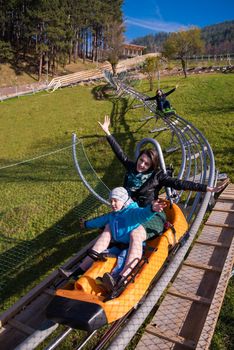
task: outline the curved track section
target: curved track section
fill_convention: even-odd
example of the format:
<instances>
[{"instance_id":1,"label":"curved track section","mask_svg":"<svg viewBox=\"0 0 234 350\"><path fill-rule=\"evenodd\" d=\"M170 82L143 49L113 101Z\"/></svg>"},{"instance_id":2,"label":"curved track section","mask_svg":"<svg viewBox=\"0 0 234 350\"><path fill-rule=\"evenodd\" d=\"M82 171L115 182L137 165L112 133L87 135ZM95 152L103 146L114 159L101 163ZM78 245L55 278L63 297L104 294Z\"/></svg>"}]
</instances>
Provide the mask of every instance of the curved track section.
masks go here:
<instances>
[{"instance_id":1,"label":"curved track section","mask_svg":"<svg viewBox=\"0 0 234 350\"><path fill-rule=\"evenodd\" d=\"M153 289L149 293L142 304L140 305L128 315L122 319L114 323L103 336L98 344L93 349L97 350L102 349L114 336L114 339L108 349L124 349L130 341L149 314L178 269L186 254L198 230L203 218L210 200L211 194L207 192L204 197L199 193L185 192L181 191L174 199L183 208L190 226L189 233L189 238L183 246L179 250L170 264L170 268L166 269L162 276ZM190 180L209 184L207 185L212 186L215 180L215 167L213 153L211 148L208 142L199 130L183 118L176 114L167 116L156 113L156 106L154 102L144 101L147 96L136 91L134 89L115 78L108 72L105 77L111 85L116 89L118 95L125 95L141 102L143 107L147 107L153 114L153 118L160 119L172 133L172 139L177 139L177 144L176 148L179 148L182 156L180 169L177 176L181 179ZM93 192L93 187L86 177L87 175L86 167L79 167L80 158L84 159L79 149L77 158L75 138L74 141L73 156L76 164L77 170L86 187L98 198L102 197L102 193L97 191ZM86 343L85 339L78 349L82 349ZM106 204L106 198L102 198L101 201ZM92 168L93 175L88 174L95 177L96 175ZM54 347L50 347L45 350L50 350ZM89 164L87 157L85 163Z\"/></svg>"},{"instance_id":2,"label":"curved track section","mask_svg":"<svg viewBox=\"0 0 234 350\"><path fill-rule=\"evenodd\" d=\"M173 114L165 116L157 113L155 103L150 101L143 101L147 96L136 91L122 82L113 77L108 73L105 77L116 90L141 102L143 107L146 107L154 114L155 118L161 118L164 123L169 127L173 135L176 137L181 149L182 159L180 170L178 176L179 178L195 180L202 183L208 183L209 187L213 185L215 180L215 164L212 150L207 140L197 128L183 118L176 114ZM170 281L178 269L188 250L198 230L207 209L211 195L207 192L203 198L201 193L197 193L193 198L193 193L189 192L185 194L185 198L182 205L186 209L190 203L190 207L187 211L187 219L190 224L190 228L189 232L190 236L184 246L179 249L168 269L164 273L156 285L147 296L144 302L129 319L128 322L118 335L112 342L108 349L124 349L130 341L149 314L157 302ZM180 192L176 201L179 201L183 193Z\"/></svg>"},{"instance_id":3,"label":"curved track section","mask_svg":"<svg viewBox=\"0 0 234 350\"><path fill-rule=\"evenodd\" d=\"M149 292L143 301L125 317L117 321L109 327L102 337L99 342L93 349L101 349L108 343L110 344L108 349L124 349L145 320L178 269L186 254L198 230L208 205L210 198L210 193L206 193L203 197L200 193L194 194L189 192L184 193L180 191L174 201L179 202L186 215L190 225L189 233L190 235L185 244L180 248L157 283ZM156 111L156 107L154 103L149 101L145 102L145 95L140 93L113 77L109 73L105 75L110 84L116 89L117 93L130 97L140 102L142 107L147 108L152 114L149 118L154 118L164 124L165 128L171 132L173 141L171 147L176 139L176 147L181 151L181 165L177 176L181 179L189 179L204 183L212 186L215 180L215 167L213 153L209 144L200 131L190 123L175 113L169 116L159 115ZM35 323L35 333L32 327L32 322L25 315L30 313L26 308L31 307L33 314L35 314L33 305L41 311L42 306L38 307L37 305L45 305L44 297L48 301L52 298L54 287L63 282L56 271L46 282L44 282L33 291L22 301L12 309L8 311L0 321L5 324L14 317L14 321L9 322L5 330L6 337L12 331L12 327L16 327L31 335L16 348L22 350L29 349L33 349L55 329L57 325L51 323L48 325L43 312L41 318L38 322L42 325L41 331ZM73 137L73 155L76 168L83 182L90 192L104 204L108 204L107 200L109 190L98 177L87 158L82 143ZM47 350L52 350L70 333L71 329L66 329L63 333L52 342L47 348ZM88 339L97 334L96 333L84 337L77 349L82 349L86 344ZM71 261L67 263L67 266L75 266L82 252L79 252L78 256Z\"/></svg>"},{"instance_id":4,"label":"curved track section","mask_svg":"<svg viewBox=\"0 0 234 350\"><path fill-rule=\"evenodd\" d=\"M141 106L148 109L152 114L150 118L160 119L171 132L173 142L176 145L170 149L180 149L181 155L181 164L179 172L176 176L180 179L195 181L202 183L206 183L210 186L213 186L215 179L215 165L213 153L209 143L200 131L192 124L180 116L174 113L166 115L157 111L155 102L151 101L144 101L147 96L134 90L133 88L127 85L116 78L113 77L110 72L106 72L105 76L107 80L116 90L118 94L121 93L136 100L141 102ZM189 208L187 218L190 222L192 217L197 212L199 208L198 204L201 199L201 193L197 193L193 202L193 207ZM182 190L178 195L176 202L179 202L182 195L183 194L183 207L187 209L189 201L191 206L193 195L192 191L184 193L184 195ZM157 132L158 129L155 129L150 132Z\"/></svg>"}]
</instances>

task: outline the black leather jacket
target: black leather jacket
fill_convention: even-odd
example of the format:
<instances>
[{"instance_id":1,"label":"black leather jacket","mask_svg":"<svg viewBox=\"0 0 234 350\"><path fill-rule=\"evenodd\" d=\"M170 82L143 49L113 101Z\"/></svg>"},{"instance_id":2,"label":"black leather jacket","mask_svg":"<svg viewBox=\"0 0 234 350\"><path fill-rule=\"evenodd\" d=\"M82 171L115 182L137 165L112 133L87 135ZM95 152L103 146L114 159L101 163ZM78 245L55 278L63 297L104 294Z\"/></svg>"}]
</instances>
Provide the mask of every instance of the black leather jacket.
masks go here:
<instances>
[{"instance_id":1,"label":"black leather jacket","mask_svg":"<svg viewBox=\"0 0 234 350\"><path fill-rule=\"evenodd\" d=\"M155 96L147 98L146 97L145 101L157 100L156 101L158 105L161 101L165 101L167 96L174 92L177 89L175 88L174 88L169 91L165 93L163 92L161 96L157 94Z\"/></svg>"},{"instance_id":2,"label":"black leather jacket","mask_svg":"<svg viewBox=\"0 0 234 350\"><path fill-rule=\"evenodd\" d=\"M139 206L143 207L152 202L152 200L157 199L160 191L163 186L172 188L178 190L188 190L193 191L206 192L206 185L189 181L180 180L176 178L169 177L166 173L165 175L161 169L157 171L153 172L151 176L143 183L141 187L131 194L132 199L136 201ZM107 139L112 149L121 163L123 164L126 169L126 172L124 182L124 187L129 191L128 182L128 175L131 173L136 172L136 162L129 160L118 143L115 139L113 135L108 135Z\"/></svg>"}]
</instances>

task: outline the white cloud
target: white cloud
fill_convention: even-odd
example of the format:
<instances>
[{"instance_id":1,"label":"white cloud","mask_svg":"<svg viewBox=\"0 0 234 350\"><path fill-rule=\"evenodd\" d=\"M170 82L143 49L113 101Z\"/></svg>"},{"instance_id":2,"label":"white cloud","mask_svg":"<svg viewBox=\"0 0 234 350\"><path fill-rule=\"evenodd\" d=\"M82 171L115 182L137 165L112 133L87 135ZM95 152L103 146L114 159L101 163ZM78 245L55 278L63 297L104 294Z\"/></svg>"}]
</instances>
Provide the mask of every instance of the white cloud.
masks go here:
<instances>
[{"instance_id":1,"label":"white cloud","mask_svg":"<svg viewBox=\"0 0 234 350\"><path fill-rule=\"evenodd\" d=\"M130 17L126 17L125 21L126 25L129 25L138 27L145 28L149 29L153 31L170 32L174 32L179 30L180 29L187 29L192 26L186 26L180 23L168 22L166 22L162 20L144 20Z\"/></svg>"},{"instance_id":2,"label":"white cloud","mask_svg":"<svg viewBox=\"0 0 234 350\"><path fill-rule=\"evenodd\" d=\"M161 12L159 6L155 5L155 13L157 17L161 20L163 20L163 18L161 14Z\"/></svg>"}]
</instances>

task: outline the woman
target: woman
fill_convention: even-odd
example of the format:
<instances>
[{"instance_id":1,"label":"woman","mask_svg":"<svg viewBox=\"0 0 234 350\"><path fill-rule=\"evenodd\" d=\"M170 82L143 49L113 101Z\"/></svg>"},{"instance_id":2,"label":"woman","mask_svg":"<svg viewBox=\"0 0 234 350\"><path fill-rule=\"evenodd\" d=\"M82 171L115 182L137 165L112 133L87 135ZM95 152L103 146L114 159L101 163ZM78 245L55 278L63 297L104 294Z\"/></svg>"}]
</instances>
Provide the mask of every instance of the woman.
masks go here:
<instances>
[{"instance_id":1,"label":"woman","mask_svg":"<svg viewBox=\"0 0 234 350\"><path fill-rule=\"evenodd\" d=\"M157 152L153 149L144 149L139 155L136 161L131 161L123 151L109 130L110 122L110 118L106 115L103 124L99 122L99 124L107 136L107 139L112 149L120 161L124 166L126 170L124 185L132 199L137 202L140 207L144 207L149 204L154 200L157 200L160 191L164 186L172 188L176 190L186 190L204 192L219 192L225 187L228 181L224 181L220 186L214 187L210 187L204 184L197 183L190 181L180 180L176 178L173 178L163 172L159 167L159 161ZM149 221L139 226L137 230L141 230L141 240L137 241L138 234L131 237L130 246L135 246L136 252L144 240L144 238L148 239L156 235L160 235L163 231L166 220L166 216L163 211L158 213ZM130 248L128 260L130 261L132 257L139 259L142 258L140 254L136 255Z\"/></svg>"},{"instance_id":2,"label":"woman","mask_svg":"<svg viewBox=\"0 0 234 350\"><path fill-rule=\"evenodd\" d=\"M124 185L130 197L137 203L139 207L145 207L150 204L154 203L159 209L157 213L148 222L141 225L131 231L129 238L129 247L128 252L123 269L120 274L120 278L126 278L142 257L142 247L145 240L163 232L166 217L163 211L165 204L158 199L159 192L164 186L173 188L177 190L185 190L205 192L220 192L226 185L228 181L224 181L221 186L213 187L209 187L206 185L189 181L180 180L169 176L162 171L159 167L158 153L153 149L144 149L140 154L135 162L129 159L125 154L109 130L110 122L110 118L105 116L104 122L99 124L107 136L108 141L117 157L124 166L126 170ZM111 274L105 274L105 284L109 290L114 289L119 280L118 276L114 275L112 270ZM97 252L102 251L107 241L102 237L98 241L101 247L93 247ZM88 267L81 265L81 274Z\"/></svg>"},{"instance_id":3,"label":"woman","mask_svg":"<svg viewBox=\"0 0 234 350\"><path fill-rule=\"evenodd\" d=\"M101 127L107 136L107 139L112 149L120 161L124 166L126 170L124 185L132 199L137 202L140 207L143 207L152 202L152 200L158 199L159 191L164 187L170 187L177 190L186 190L202 192L220 192L226 185L228 181L224 181L220 186L214 187L210 187L204 184L173 178L164 173L159 167L159 161L157 152L153 149L144 149L140 154L136 162L129 160L114 137L109 131L110 121L109 116L105 116L103 124L98 122Z\"/></svg>"},{"instance_id":4,"label":"woman","mask_svg":"<svg viewBox=\"0 0 234 350\"><path fill-rule=\"evenodd\" d=\"M178 88L178 83L174 88L166 93L163 92L163 90L159 89L156 90L156 95L152 97L146 98L145 101L157 100L156 101L157 105L157 109L160 111L166 111L170 110L171 106L169 101L167 100L167 96L172 93Z\"/></svg>"}]
</instances>

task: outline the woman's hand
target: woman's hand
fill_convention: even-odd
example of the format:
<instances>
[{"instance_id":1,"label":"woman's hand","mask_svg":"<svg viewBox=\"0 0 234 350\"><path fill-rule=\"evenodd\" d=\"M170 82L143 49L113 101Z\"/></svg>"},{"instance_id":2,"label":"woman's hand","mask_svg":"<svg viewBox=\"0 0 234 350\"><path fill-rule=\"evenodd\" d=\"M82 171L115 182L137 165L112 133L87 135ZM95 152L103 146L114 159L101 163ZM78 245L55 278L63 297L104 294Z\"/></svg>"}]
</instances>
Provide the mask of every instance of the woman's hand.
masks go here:
<instances>
[{"instance_id":1,"label":"woman's hand","mask_svg":"<svg viewBox=\"0 0 234 350\"><path fill-rule=\"evenodd\" d=\"M152 203L152 211L157 212L161 212L163 211L166 206L167 208L167 204L164 200L156 199L158 200L154 200Z\"/></svg>"},{"instance_id":2,"label":"woman's hand","mask_svg":"<svg viewBox=\"0 0 234 350\"><path fill-rule=\"evenodd\" d=\"M207 185L207 192L211 192L214 193L222 191L227 185L230 181L231 180L227 179L223 181L219 186L213 187L208 187Z\"/></svg>"},{"instance_id":3,"label":"woman's hand","mask_svg":"<svg viewBox=\"0 0 234 350\"><path fill-rule=\"evenodd\" d=\"M107 135L110 135L109 127L110 125L110 119L108 115L105 115L103 125L102 123L98 121L99 124L103 130Z\"/></svg>"}]
</instances>

